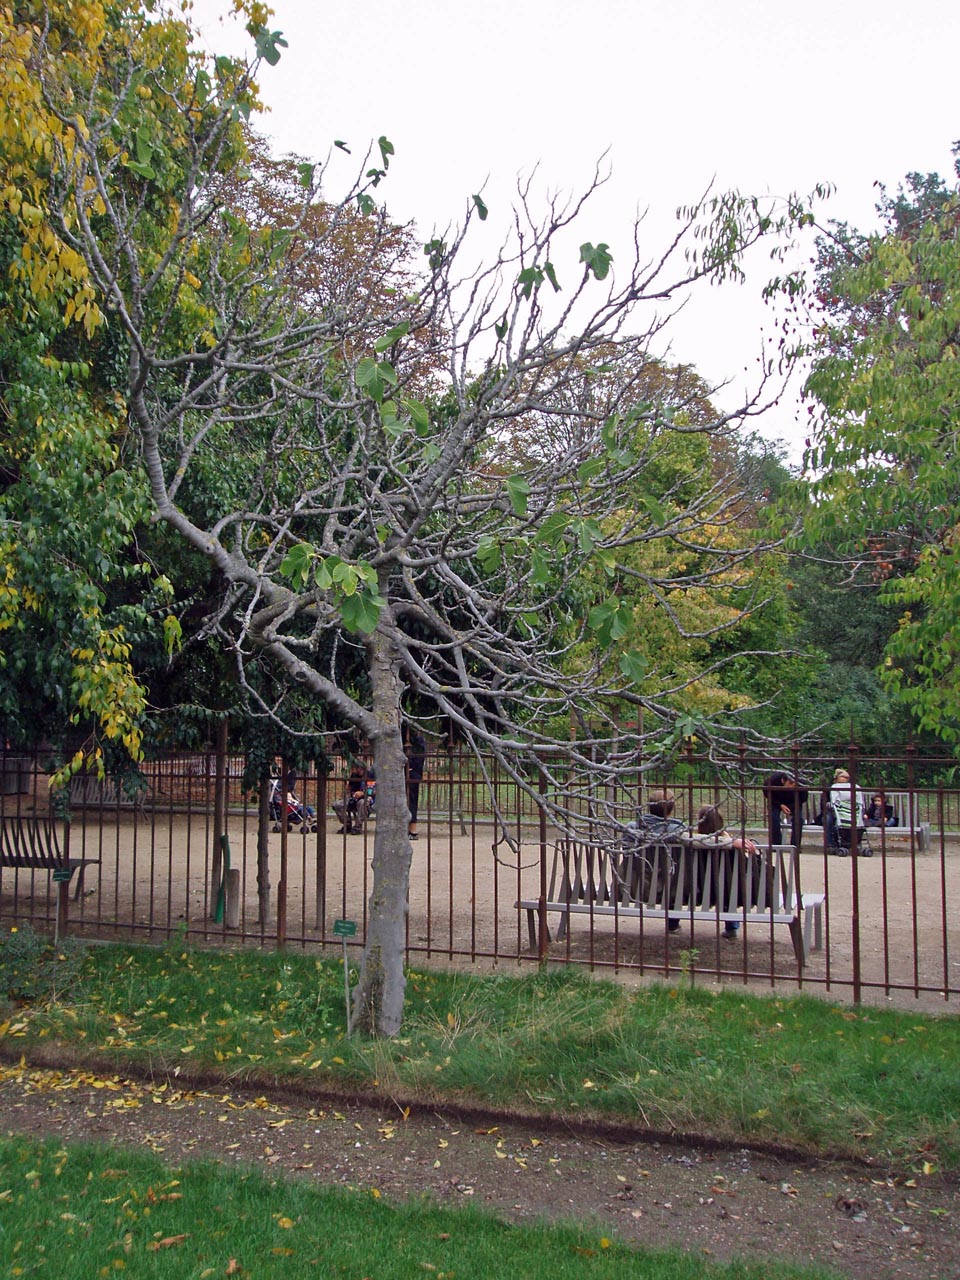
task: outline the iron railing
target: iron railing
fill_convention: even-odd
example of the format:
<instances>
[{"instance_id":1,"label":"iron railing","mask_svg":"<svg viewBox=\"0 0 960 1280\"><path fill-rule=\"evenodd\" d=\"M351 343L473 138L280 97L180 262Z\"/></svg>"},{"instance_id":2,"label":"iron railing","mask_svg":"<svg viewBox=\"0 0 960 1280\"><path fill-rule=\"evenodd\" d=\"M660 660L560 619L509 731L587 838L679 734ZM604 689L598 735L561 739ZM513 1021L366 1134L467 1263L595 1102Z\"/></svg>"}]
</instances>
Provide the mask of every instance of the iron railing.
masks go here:
<instances>
[{"instance_id":1,"label":"iron railing","mask_svg":"<svg viewBox=\"0 0 960 1280\"><path fill-rule=\"evenodd\" d=\"M863 789L902 792L909 815L909 834L872 833L870 859L856 846L845 859L828 854L822 829L807 828L801 846L801 889L825 894L825 947L800 968L786 933L750 923L730 942L716 923L684 923L676 933L634 919L574 917L563 941L532 952L519 900L542 899L558 830L535 803L545 781L529 774L522 785L491 760L483 767L457 750L431 752L420 796L420 837L413 849L407 933L408 964L582 964L603 972L803 988L858 999L950 1001L960 996L960 792L950 781L951 762L907 752L868 755L851 746L841 761ZM92 937L160 941L178 934L198 944L316 947L341 946L332 929L337 918L357 920L356 946L363 943L376 816L356 835L338 834L330 803L343 789L347 763L336 761L332 774L301 776L298 797L319 815L315 829L278 831L262 817L259 790L244 790L245 760L209 752L170 756L144 765L137 786L88 778L72 783L69 797L53 794L43 758L0 755L0 811L5 824L37 812L70 813L62 834L72 857L91 859L77 901L42 868L0 866L0 923L8 927L24 921L52 931L58 914L72 933ZM670 786L685 821L705 803L721 806L729 829L763 841L767 823L762 779L779 766L809 782L812 808L838 757L795 749L786 760L762 759L743 751L726 761L705 761L690 751L669 770L643 770L593 797L588 778L575 780L579 823L602 811L597 840L608 839L610 813L629 822L653 786Z\"/></svg>"}]
</instances>

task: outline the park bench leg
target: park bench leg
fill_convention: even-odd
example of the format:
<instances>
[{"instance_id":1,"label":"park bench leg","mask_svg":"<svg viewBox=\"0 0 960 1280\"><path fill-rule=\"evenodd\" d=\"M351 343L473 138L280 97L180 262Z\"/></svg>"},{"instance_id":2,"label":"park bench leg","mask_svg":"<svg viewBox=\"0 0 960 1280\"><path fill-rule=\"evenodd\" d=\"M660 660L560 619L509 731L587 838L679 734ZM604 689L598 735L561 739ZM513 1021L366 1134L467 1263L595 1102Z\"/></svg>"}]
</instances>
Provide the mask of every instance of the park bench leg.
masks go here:
<instances>
[{"instance_id":1,"label":"park bench leg","mask_svg":"<svg viewBox=\"0 0 960 1280\"><path fill-rule=\"evenodd\" d=\"M531 951L538 952L538 942L536 926L536 917L537 911L533 908L527 908L527 914L528 930L530 946Z\"/></svg>"},{"instance_id":2,"label":"park bench leg","mask_svg":"<svg viewBox=\"0 0 960 1280\"><path fill-rule=\"evenodd\" d=\"M527 908L528 931L531 951L539 953L539 943L537 926L539 915L539 908ZM546 924L546 916L544 916L544 934L545 948L549 945L551 938L549 929Z\"/></svg>"},{"instance_id":3,"label":"park bench leg","mask_svg":"<svg viewBox=\"0 0 960 1280\"><path fill-rule=\"evenodd\" d=\"M803 911L803 924L802 935L804 960L809 956L812 944L813 922L813 912L809 909L805 908Z\"/></svg>"},{"instance_id":4,"label":"park bench leg","mask_svg":"<svg viewBox=\"0 0 960 1280\"><path fill-rule=\"evenodd\" d=\"M799 917L795 917L790 921L789 928L799 969L803 969L805 961L805 942L803 934L803 927Z\"/></svg>"}]
</instances>

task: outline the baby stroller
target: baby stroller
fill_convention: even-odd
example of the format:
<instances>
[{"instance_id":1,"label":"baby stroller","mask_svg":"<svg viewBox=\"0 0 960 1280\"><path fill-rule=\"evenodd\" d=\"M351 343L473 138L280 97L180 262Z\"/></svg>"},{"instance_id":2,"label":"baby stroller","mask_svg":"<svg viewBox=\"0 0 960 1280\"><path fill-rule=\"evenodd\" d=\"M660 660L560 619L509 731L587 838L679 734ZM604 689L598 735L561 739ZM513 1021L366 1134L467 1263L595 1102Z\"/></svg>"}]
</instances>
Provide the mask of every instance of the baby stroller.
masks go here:
<instances>
[{"instance_id":1,"label":"baby stroller","mask_svg":"<svg viewBox=\"0 0 960 1280\"><path fill-rule=\"evenodd\" d=\"M317 830L314 812L310 806L302 804L295 795L294 788L295 779L288 778L285 793L280 778L272 778L269 800L269 815L273 825L271 830L275 833L280 832L285 816L288 830L298 825L302 834Z\"/></svg>"},{"instance_id":2,"label":"baby stroller","mask_svg":"<svg viewBox=\"0 0 960 1280\"><path fill-rule=\"evenodd\" d=\"M827 800L823 807L823 823L826 837L827 853L845 858L850 855L852 846L852 826L841 821L832 802ZM857 823L857 841L859 857L873 857L873 850L864 825Z\"/></svg>"}]
</instances>

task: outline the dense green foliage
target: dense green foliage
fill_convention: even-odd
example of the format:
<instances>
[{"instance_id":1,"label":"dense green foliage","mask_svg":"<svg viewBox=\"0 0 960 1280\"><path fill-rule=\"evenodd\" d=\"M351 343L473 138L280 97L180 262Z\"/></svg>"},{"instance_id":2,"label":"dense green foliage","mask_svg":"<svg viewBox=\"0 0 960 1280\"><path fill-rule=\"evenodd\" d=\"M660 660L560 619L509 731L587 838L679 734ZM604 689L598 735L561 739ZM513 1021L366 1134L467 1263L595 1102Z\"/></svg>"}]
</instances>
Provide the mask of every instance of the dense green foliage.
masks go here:
<instances>
[{"instance_id":1,"label":"dense green foliage","mask_svg":"<svg viewBox=\"0 0 960 1280\"><path fill-rule=\"evenodd\" d=\"M873 592L877 605L864 609L864 625L882 645L879 676L888 695L913 715L918 726L952 743L960 742L960 668L956 622L960 598L957 513L960 508L960 451L957 440L960 377L960 192L935 176L911 175L896 197L884 197L879 209L885 225L868 238L839 225L820 241L817 299L822 311L812 346L813 366L805 389L817 412L806 462L807 478L799 489L806 545L825 549L843 560L862 600ZM895 626L887 633L891 612Z\"/></svg>"}]
</instances>

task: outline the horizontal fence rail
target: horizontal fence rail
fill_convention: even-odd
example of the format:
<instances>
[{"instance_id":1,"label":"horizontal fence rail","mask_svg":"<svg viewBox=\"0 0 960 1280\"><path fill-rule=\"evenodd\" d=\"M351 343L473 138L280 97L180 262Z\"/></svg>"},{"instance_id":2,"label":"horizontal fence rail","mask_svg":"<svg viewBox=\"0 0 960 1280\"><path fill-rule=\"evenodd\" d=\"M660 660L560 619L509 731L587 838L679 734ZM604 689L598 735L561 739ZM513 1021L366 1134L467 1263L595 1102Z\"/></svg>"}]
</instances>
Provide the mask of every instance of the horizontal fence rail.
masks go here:
<instances>
[{"instance_id":1,"label":"horizontal fence rail","mask_svg":"<svg viewBox=\"0 0 960 1280\"><path fill-rule=\"evenodd\" d=\"M719 766L688 752L666 772L638 769L612 789L550 766L550 775L528 775L520 783L492 760L479 763L456 750L430 750L419 797L419 837L413 847L407 931L407 962L485 965L580 964L602 972L792 987L861 999L952 1001L960 994L960 790L946 783L951 765L909 752L868 756L851 748L843 757L795 753L785 760L754 759L745 752ZM173 755L144 764L136 780L82 776L57 793L43 757L0 754L0 846L23 850L40 817L51 819L65 870L23 855L0 863L0 921L92 937L159 942L177 935L202 945L341 947L333 923L344 918L359 922L354 946L363 945L376 817L376 805L359 830L347 832L333 806L346 795L347 761L335 760L329 774L308 773L297 778L298 811L284 823L271 800L272 778L252 776L243 757L208 752ZM801 961L788 933L746 911L736 930L719 913L620 911L614 898L602 914L583 902L560 919L546 910L551 872L563 833L536 801L553 785L583 839L601 856L615 857L622 832L646 809L652 792L668 788L688 833L703 806L716 806L735 841L772 845L766 778L781 770L799 778L808 792L801 831L784 815L782 840L799 846L797 892L817 901L824 942ZM822 819L822 796L841 764L862 793L895 802L896 822L853 832L851 847L836 852Z\"/></svg>"}]
</instances>

